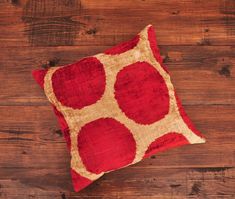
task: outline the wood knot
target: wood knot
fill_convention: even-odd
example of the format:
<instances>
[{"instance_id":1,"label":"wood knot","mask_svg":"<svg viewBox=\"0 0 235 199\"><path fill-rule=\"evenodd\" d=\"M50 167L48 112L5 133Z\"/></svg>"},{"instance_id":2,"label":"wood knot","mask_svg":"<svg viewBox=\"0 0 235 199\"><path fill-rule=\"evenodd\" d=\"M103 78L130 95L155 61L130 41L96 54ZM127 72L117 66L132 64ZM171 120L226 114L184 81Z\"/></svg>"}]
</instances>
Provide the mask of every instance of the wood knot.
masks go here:
<instances>
[{"instance_id":1,"label":"wood knot","mask_svg":"<svg viewBox=\"0 0 235 199\"><path fill-rule=\"evenodd\" d=\"M12 0L10 1L12 5L16 6L20 6L20 1L18 0Z\"/></svg>"},{"instance_id":2,"label":"wood knot","mask_svg":"<svg viewBox=\"0 0 235 199\"><path fill-rule=\"evenodd\" d=\"M171 184L170 187L172 188L176 188L181 186L181 184Z\"/></svg>"},{"instance_id":3,"label":"wood knot","mask_svg":"<svg viewBox=\"0 0 235 199\"><path fill-rule=\"evenodd\" d=\"M85 32L90 35L95 35L97 33L97 29L96 28L92 28L87 31Z\"/></svg>"},{"instance_id":4,"label":"wood knot","mask_svg":"<svg viewBox=\"0 0 235 199\"><path fill-rule=\"evenodd\" d=\"M206 38L202 38L204 39L201 39L201 41L197 43L198 45L203 46L210 46L211 44L210 40Z\"/></svg>"},{"instance_id":5,"label":"wood knot","mask_svg":"<svg viewBox=\"0 0 235 199\"><path fill-rule=\"evenodd\" d=\"M195 182L192 187L191 189L191 193L188 195L199 195L199 194L201 190L201 185L202 187L201 182Z\"/></svg>"},{"instance_id":6,"label":"wood knot","mask_svg":"<svg viewBox=\"0 0 235 199\"><path fill-rule=\"evenodd\" d=\"M60 136L64 135L63 134L61 130L59 129L54 131L56 132L55 133Z\"/></svg>"},{"instance_id":7,"label":"wood knot","mask_svg":"<svg viewBox=\"0 0 235 199\"><path fill-rule=\"evenodd\" d=\"M163 63L166 63L170 61L170 57L168 55L168 54L162 56L163 58Z\"/></svg>"},{"instance_id":8,"label":"wood knot","mask_svg":"<svg viewBox=\"0 0 235 199\"><path fill-rule=\"evenodd\" d=\"M221 75L227 77L227 78L231 76L230 67L229 65L226 65L224 66L217 72Z\"/></svg>"},{"instance_id":9,"label":"wood knot","mask_svg":"<svg viewBox=\"0 0 235 199\"><path fill-rule=\"evenodd\" d=\"M61 199L66 199L66 197L65 193L62 193L61 195Z\"/></svg>"},{"instance_id":10,"label":"wood knot","mask_svg":"<svg viewBox=\"0 0 235 199\"><path fill-rule=\"evenodd\" d=\"M181 12L178 10L174 11L170 14L175 15L177 15Z\"/></svg>"},{"instance_id":11,"label":"wood knot","mask_svg":"<svg viewBox=\"0 0 235 199\"><path fill-rule=\"evenodd\" d=\"M55 57L55 58L52 59L47 61L47 62L41 65L43 69L44 68L48 68L57 66L60 60L60 59Z\"/></svg>"}]
</instances>

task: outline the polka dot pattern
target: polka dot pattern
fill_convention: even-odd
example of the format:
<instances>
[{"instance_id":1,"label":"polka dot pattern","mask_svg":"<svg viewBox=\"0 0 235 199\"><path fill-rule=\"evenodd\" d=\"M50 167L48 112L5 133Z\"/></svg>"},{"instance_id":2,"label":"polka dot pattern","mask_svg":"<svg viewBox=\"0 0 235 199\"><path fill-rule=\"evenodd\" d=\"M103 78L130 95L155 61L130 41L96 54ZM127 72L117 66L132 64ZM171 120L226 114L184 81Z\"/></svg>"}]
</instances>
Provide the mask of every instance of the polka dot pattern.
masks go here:
<instances>
[{"instance_id":1,"label":"polka dot pattern","mask_svg":"<svg viewBox=\"0 0 235 199\"><path fill-rule=\"evenodd\" d=\"M33 76L38 83L44 90L47 97L53 106L68 146L71 156L71 173L73 184L75 191L81 190L106 173L138 162L142 159L161 151L174 147L186 144L203 143L205 140L202 134L195 128L185 112L178 98L177 97L168 72L162 61L157 44L153 28L150 24L136 36L132 40L122 43L99 54L85 58L75 63L61 67L54 67L47 70L37 70L33 72Z\"/></svg>"}]
</instances>

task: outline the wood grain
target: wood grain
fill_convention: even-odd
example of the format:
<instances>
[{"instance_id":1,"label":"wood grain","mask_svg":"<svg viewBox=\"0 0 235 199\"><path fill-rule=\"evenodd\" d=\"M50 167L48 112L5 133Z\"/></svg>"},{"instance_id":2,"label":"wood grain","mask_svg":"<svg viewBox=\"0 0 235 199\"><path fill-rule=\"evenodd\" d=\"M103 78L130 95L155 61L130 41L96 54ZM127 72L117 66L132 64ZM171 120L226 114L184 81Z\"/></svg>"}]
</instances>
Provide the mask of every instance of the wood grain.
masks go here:
<instances>
[{"instance_id":1,"label":"wood grain","mask_svg":"<svg viewBox=\"0 0 235 199\"><path fill-rule=\"evenodd\" d=\"M82 0L0 0L0 78L1 82L0 87L0 198L37 198L41 199L62 198L110 198L136 199L155 198L160 199L181 198L216 198L231 199L235 197L235 85L235 2L231 0L196 1L192 0L177 1L145 0L108 1ZM187 113L200 131L204 133L207 139L207 143L203 145L190 145L160 153L135 165L107 174L84 190L79 193L73 192L69 171L69 157L63 137L51 108L44 95L31 77L31 71L36 68L48 66L65 65L76 61L85 56L93 55L106 49L113 45L131 38L147 24L153 24L155 28L161 53L168 68L177 92L182 101Z\"/></svg>"}]
</instances>

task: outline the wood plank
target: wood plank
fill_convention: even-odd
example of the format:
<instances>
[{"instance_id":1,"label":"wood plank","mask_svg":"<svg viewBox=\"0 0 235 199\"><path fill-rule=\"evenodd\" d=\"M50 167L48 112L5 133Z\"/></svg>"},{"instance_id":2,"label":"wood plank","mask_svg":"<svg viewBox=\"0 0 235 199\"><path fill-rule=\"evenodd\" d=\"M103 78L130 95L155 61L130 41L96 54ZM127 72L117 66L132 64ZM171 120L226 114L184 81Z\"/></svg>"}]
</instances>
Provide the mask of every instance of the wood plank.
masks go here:
<instances>
[{"instance_id":1,"label":"wood plank","mask_svg":"<svg viewBox=\"0 0 235 199\"><path fill-rule=\"evenodd\" d=\"M2 106L0 109L1 114L0 117L0 151L8 151L8 153L0 153L0 167L5 168L11 167L18 168L24 167L41 168L62 168L69 163L69 159L65 144L54 115L50 106ZM190 105L186 107L186 111L199 130L203 132L208 139L207 144L197 145L189 145L162 153L155 156L136 165L136 167L145 168L151 168L157 166L158 168L207 167L221 167L225 166L230 167L234 166L234 158L235 147L234 142L235 140L234 135L235 123L234 125L235 106L215 105ZM34 163L37 159L37 164Z\"/></svg>"},{"instance_id":2,"label":"wood plank","mask_svg":"<svg viewBox=\"0 0 235 199\"><path fill-rule=\"evenodd\" d=\"M4 173L0 178L2 196L13 198L29 196L37 198L88 198L140 198L194 198L233 198L235 193L233 188L235 184L235 168L217 168L203 169L199 168L191 169L165 169L151 168L146 172L140 168L126 168L107 174L99 179L84 190L79 193L69 192L68 190L73 188L69 181L69 177L64 170L30 170L6 169L7 175L8 173L12 180L4 179ZM15 178L14 172L15 173L20 178Z\"/></svg>"},{"instance_id":3,"label":"wood plank","mask_svg":"<svg viewBox=\"0 0 235 199\"><path fill-rule=\"evenodd\" d=\"M234 67L235 61L234 47L224 46L178 46L159 46L165 63L168 67L177 92L184 104L235 104L235 77L234 79L235 69ZM93 55L108 48L108 46L101 46L99 47L93 46L91 47L45 47L15 48L5 48L1 51L2 57L0 61L0 79L5 83L0 85L0 105L18 105L25 104L33 105L48 104L48 103L43 93L33 79L31 75L31 71L40 67L46 63L51 66L68 64L80 59L85 56Z\"/></svg>"},{"instance_id":4,"label":"wood plank","mask_svg":"<svg viewBox=\"0 0 235 199\"><path fill-rule=\"evenodd\" d=\"M0 6L1 25L0 34L2 37L0 44L2 46L50 46L73 45L85 46L94 45L113 45L121 41L129 39L135 34L139 32L143 27L150 23L154 25L157 31L157 37L160 45L230 45L235 42L234 26L235 15L234 17L235 5L234 1L221 1L217 0L205 5L203 1L184 1L178 4L153 1L146 3L138 0L136 5L130 1L124 4L114 0L110 7L104 6L111 3L104 1L96 6L97 1L73 1L69 4L64 1L53 1L35 0L20 3L16 6L11 4L7 1ZM146 4L145 8L138 7L139 4Z\"/></svg>"}]
</instances>

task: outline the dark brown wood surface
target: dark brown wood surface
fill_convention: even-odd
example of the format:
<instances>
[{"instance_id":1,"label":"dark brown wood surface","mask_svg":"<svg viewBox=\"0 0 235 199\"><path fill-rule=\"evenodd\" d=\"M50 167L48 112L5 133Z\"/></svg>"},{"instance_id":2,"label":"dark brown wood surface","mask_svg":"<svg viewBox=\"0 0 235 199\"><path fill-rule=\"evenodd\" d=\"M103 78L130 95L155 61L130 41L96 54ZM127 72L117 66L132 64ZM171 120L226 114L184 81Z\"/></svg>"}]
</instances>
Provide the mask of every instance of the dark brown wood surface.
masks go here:
<instances>
[{"instance_id":1,"label":"dark brown wood surface","mask_svg":"<svg viewBox=\"0 0 235 199\"><path fill-rule=\"evenodd\" d=\"M156 198L160 199L169 198L215 198L230 199L235 198L235 24L235 0L214 0L210 1L194 0L128 0L124 1L116 0L0 0L0 136L0 198L6 199L11 198L23 199L34 198L45 199L62 198L114 198L133 199ZM73 192L69 171L69 164L70 160L63 137L51 108L43 93L31 77L31 70L47 65L51 66L67 64L86 56L98 53L113 45L131 38L147 24L154 24L161 52L165 63L168 67L177 92L182 101L186 111L199 130L203 132L207 139L207 143L199 145L190 145L160 153L135 165L107 174L79 193Z\"/></svg>"}]
</instances>

